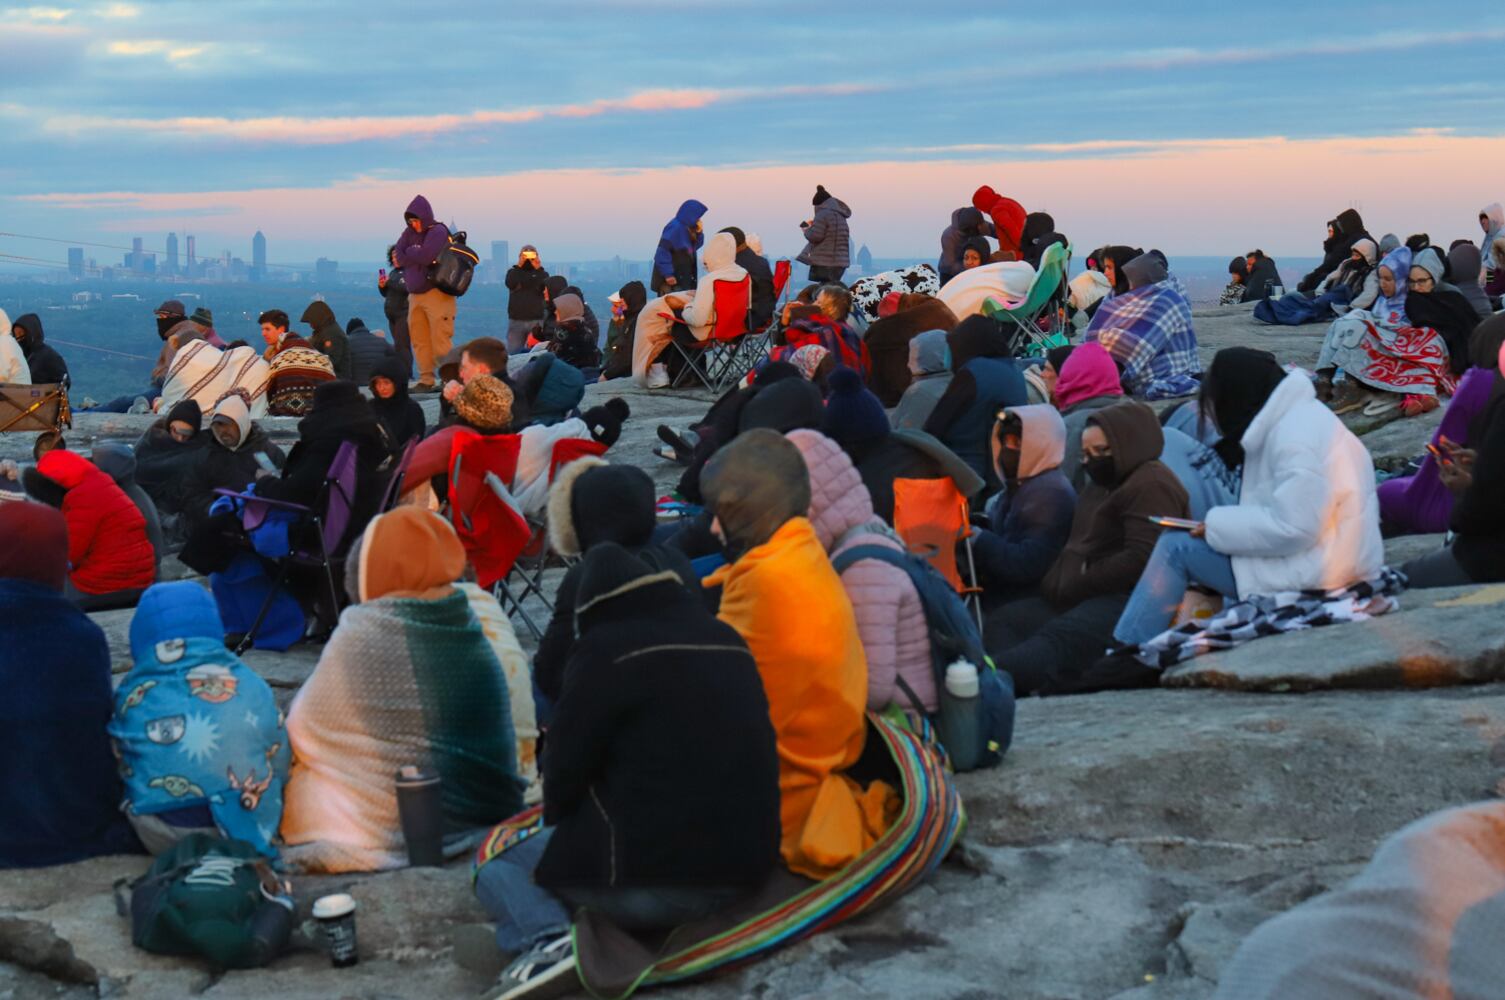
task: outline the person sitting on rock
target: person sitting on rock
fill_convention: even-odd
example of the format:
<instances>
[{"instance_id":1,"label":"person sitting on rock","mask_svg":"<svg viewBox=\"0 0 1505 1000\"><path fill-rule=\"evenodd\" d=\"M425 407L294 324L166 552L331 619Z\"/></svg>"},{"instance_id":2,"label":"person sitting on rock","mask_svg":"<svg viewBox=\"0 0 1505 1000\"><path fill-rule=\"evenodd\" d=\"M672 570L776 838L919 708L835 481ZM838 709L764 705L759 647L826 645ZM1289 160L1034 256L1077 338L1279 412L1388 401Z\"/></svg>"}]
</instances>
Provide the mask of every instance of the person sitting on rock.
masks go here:
<instances>
[{"instance_id":1,"label":"person sitting on rock","mask_svg":"<svg viewBox=\"0 0 1505 1000\"><path fill-rule=\"evenodd\" d=\"M282 310L269 310L260 314L259 321L263 338L268 346L263 355L270 367L267 385L268 413L275 416L305 416L312 407L315 390L322 384L337 378L331 359L305 339L289 331L289 318Z\"/></svg>"},{"instance_id":2,"label":"person sitting on rock","mask_svg":"<svg viewBox=\"0 0 1505 1000\"><path fill-rule=\"evenodd\" d=\"M685 585L699 591L699 580L681 551L651 543L656 524L655 505L656 492L652 479L638 467L610 464L596 456L578 458L559 470L549 490L547 507L549 539L555 551L567 559L576 559L601 544L614 542L656 571L667 570L678 575ZM533 681L545 705L557 704L566 684L565 669L576 643L575 617L583 565L577 561L568 568L555 594L553 614L533 660Z\"/></svg>"},{"instance_id":3,"label":"person sitting on rock","mask_svg":"<svg viewBox=\"0 0 1505 1000\"><path fill-rule=\"evenodd\" d=\"M548 426L567 419L576 412L584 396L584 376L581 371L551 353L542 352L535 356L519 371L514 384L514 393L526 407L526 416L514 417L513 430L520 431L528 426Z\"/></svg>"},{"instance_id":4,"label":"person sitting on rock","mask_svg":"<svg viewBox=\"0 0 1505 1000\"><path fill-rule=\"evenodd\" d=\"M394 348L378 331L372 332L360 317L353 317L346 324L345 335L347 340L350 369L349 380L359 384L369 384L375 366L383 359L394 355Z\"/></svg>"},{"instance_id":5,"label":"person sitting on rock","mask_svg":"<svg viewBox=\"0 0 1505 1000\"><path fill-rule=\"evenodd\" d=\"M28 366L31 384L44 385L61 383L68 376L68 367L62 355L54 348L46 343L40 317L34 313L28 313L17 318L11 325L11 335L19 344Z\"/></svg>"},{"instance_id":6,"label":"person sitting on rock","mask_svg":"<svg viewBox=\"0 0 1505 1000\"><path fill-rule=\"evenodd\" d=\"M1018 694L1068 694L1079 689L1090 667L1112 643L1112 630L1155 547L1161 529L1149 519L1162 516L1186 516L1188 492L1157 457L1163 449L1163 433L1153 410L1141 403L1126 401L1093 413L1083 434L1083 458L1090 481L1077 500L1066 545L1041 582L1039 595L1008 602L987 615L984 632L985 647L1000 667L1011 673Z\"/></svg>"},{"instance_id":7,"label":"person sitting on rock","mask_svg":"<svg viewBox=\"0 0 1505 1000\"><path fill-rule=\"evenodd\" d=\"M1004 407L1027 405L1027 389L1024 379L1008 355L1008 344L995 321L983 316L968 316L947 337L953 377L924 426L924 431L942 442L984 479L988 493L997 489L998 483L991 461L989 441L996 413Z\"/></svg>"},{"instance_id":8,"label":"person sitting on rock","mask_svg":"<svg viewBox=\"0 0 1505 1000\"><path fill-rule=\"evenodd\" d=\"M886 406L898 405L911 383L913 375L909 363L912 356L911 345L915 338L925 332L934 330L949 331L956 327L957 319L943 302L933 297L911 293L897 294L894 313L879 319L869 326L863 336L871 359L869 386Z\"/></svg>"},{"instance_id":9,"label":"person sitting on rock","mask_svg":"<svg viewBox=\"0 0 1505 1000\"><path fill-rule=\"evenodd\" d=\"M156 570L160 572L162 558L167 552L160 516L154 502L136 481L136 460L129 446L112 442L102 442L95 445L90 458L96 467L107 474L122 491L129 497L144 519L148 538L153 550Z\"/></svg>"},{"instance_id":10,"label":"person sitting on rock","mask_svg":"<svg viewBox=\"0 0 1505 1000\"><path fill-rule=\"evenodd\" d=\"M730 562L702 582L707 587L722 587L719 617L743 636L758 666L778 743L782 858L791 871L815 879L830 877L869 849L890 825L899 803L895 789L879 781L865 788L845 772L861 758L866 736L867 666L853 609L811 522L805 517L811 498L809 477L797 447L776 431L758 428L746 431L716 454L702 473L702 490Z\"/></svg>"},{"instance_id":11,"label":"person sitting on rock","mask_svg":"<svg viewBox=\"0 0 1505 1000\"><path fill-rule=\"evenodd\" d=\"M309 325L310 333L307 340L314 348L328 357L336 378L347 381L354 381L348 339L330 306L322 300L314 300L303 313L299 321Z\"/></svg>"},{"instance_id":12,"label":"person sitting on rock","mask_svg":"<svg viewBox=\"0 0 1505 1000\"><path fill-rule=\"evenodd\" d=\"M1105 300L1095 313L1085 333L1085 341L1101 343L1121 371L1123 388L1139 398L1158 399L1193 394L1199 386L1195 377L1201 370L1190 302L1170 284L1165 264L1153 253L1145 253L1123 265L1120 277L1127 281L1128 289Z\"/></svg>"},{"instance_id":13,"label":"person sitting on rock","mask_svg":"<svg viewBox=\"0 0 1505 1000\"><path fill-rule=\"evenodd\" d=\"M1468 448L1450 442L1440 449L1449 461L1438 464L1438 476L1453 498L1448 527L1455 534L1450 546L1408 562L1402 568L1413 588L1505 581L1505 534L1498 514L1505 499L1505 349L1502 317L1497 316L1481 324L1474 335L1475 361L1483 361L1490 347L1494 349L1496 362L1490 399L1470 436L1478 441Z\"/></svg>"},{"instance_id":14,"label":"person sitting on rock","mask_svg":"<svg viewBox=\"0 0 1505 1000\"><path fill-rule=\"evenodd\" d=\"M952 380L946 329L933 329L918 334L908 344L908 369L911 379L898 402L891 421L895 427L922 429Z\"/></svg>"},{"instance_id":15,"label":"person sitting on rock","mask_svg":"<svg viewBox=\"0 0 1505 1000\"><path fill-rule=\"evenodd\" d=\"M27 494L61 510L67 523L70 573L64 588L65 595L85 610L103 610L133 606L142 591L156 580L156 559L142 512L108 475L79 455L62 448L45 453L37 465L22 473Z\"/></svg>"},{"instance_id":16,"label":"person sitting on rock","mask_svg":"<svg viewBox=\"0 0 1505 1000\"><path fill-rule=\"evenodd\" d=\"M241 395L233 393L218 402L210 421L210 445L183 477L183 516L186 529L191 534L208 518L210 507L218 497L216 490L242 491L259 477L277 474L286 462L285 454L250 417L245 400Z\"/></svg>"},{"instance_id":17,"label":"person sitting on rock","mask_svg":"<svg viewBox=\"0 0 1505 1000\"><path fill-rule=\"evenodd\" d=\"M854 612L867 666L867 709L880 713L892 705L933 714L938 706L929 631L924 607L907 571L875 558L857 559L838 573ZM859 547L876 546L903 553L907 549L897 533L874 514L871 498L850 458L834 441L815 430L793 430L786 436L799 450L809 474L811 502L807 517L834 564L845 552Z\"/></svg>"},{"instance_id":18,"label":"person sitting on rock","mask_svg":"<svg viewBox=\"0 0 1505 1000\"><path fill-rule=\"evenodd\" d=\"M497 945L517 957L498 980L504 997L575 976L570 924L576 907L595 911L630 933L664 931L719 912L757 890L778 865L780 833L780 757L758 664L735 629L715 619L672 571L660 569L613 542L601 542L580 563L575 642L544 757L544 827L479 865L476 895L496 924Z\"/></svg>"},{"instance_id":19,"label":"person sitting on rock","mask_svg":"<svg viewBox=\"0 0 1505 1000\"><path fill-rule=\"evenodd\" d=\"M649 300L640 312L633 340L633 378L641 386L647 388L665 388L671 383L668 363L659 359L671 340L678 336L686 343L707 341L715 327L717 282L747 282L749 278L746 270L736 263L736 240L728 232L714 234L707 243L703 256L704 274L692 289L678 287L659 298Z\"/></svg>"},{"instance_id":20,"label":"person sitting on rock","mask_svg":"<svg viewBox=\"0 0 1505 1000\"><path fill-rule=\"evenodd\" d=\"M111 656L104 631L62 593L68 572L69 532L64 516L46 505L20 501L0 503L0 618L5 624L0 650L0 683L7 694L0 701L0 756L14 769L10 779L0 784L0 868L56 866L92 857L140 851L140 846L120 809L121 783L105 729L112 715Z\"/></svg>"},{"instance_id":21,"label":"person sitting on rock","mask_svg":"<svg viewBox=\"0 0 1505 1000\"><path fill-rule=\"evenodd\" d=\"M177 515L183 511L183 485L186 474L200 458L208 445L208 435L204 433L201 408L195 399L185 399L148 427L135 444L133 451L136 462L136 481L154 502L162 515Z\"/></svg>"},{"instance_id":22,"label":"person sitting on rock","mask_svg":"<svg viewBox=\"0 0 1505 1000\"><path fill-rule=\"evenodd\" d=\"M1066 429L1057 411L1046 404L1006 408L996 422L992 439L992 458L1003 489L990 500L985 511L990 527L976 529L972 541L979 585L983 588L985 602L991 607L1031 593L1055 563L1068 539L1077 498L1075 490L1061 469Z\"/></svg>"},{"instance_id":23,"label":"person sitting on rock","mask_svg":"<svg viewBox=\"0 0 1505 1000\"><path fill-rule=\"evenodd\" d=\"M553 325L548 350L561 360L580 370L587 381L593 381L599 372L601 353L598 346L598 334L590 329L586 321L584 302L579 295L567 292L553 301L555 321Z\"/></svg>"},{"instance_id":24,"label":"person sitting on rock","mask_svg":"<svg viewBox=\"0 0 1505 1000\"><path fill-rule=\"evenodd\" d=\"M402 359L392 353L376 360L371 367L368 385L372 394L370 407L383 433L390 455L400 456L410 440L423 440L426 430L426 416L420 404L410 396L408 382L404 372Z\"/></svg>"},{"instance_id":25,"label":"person sitting on rock","mask_svg":"<svg viewBox=\"0 0 1505 1000\"><path fill-rule=\"evenodd\" d=\"M1119 371L1114 361L1101 344L1089 342L1076 347L1062 364L1053 391L1053 401L1062 415L1066 434L1061 467L1067 472L1073 486L1079 493L1088 482L1085 467L1081 461L1081 439L1089 418L1093 413L1122 401L1124 396Z\"/></svg>"},{"instance_id":26,"label":"person sitting on rock","mask_svg":"<svg viewBox=\"0 0 1505 1000\"><path fill-rule=\"evenodd\" d=\"M451 526L433 513L413 507L401 507L371 520L347 559L347 585L352 601L288 712L287 729L296 759L286 787L282 829L288 862L306 871L340 872L386 870L407 864L392 776L408 764L437 771L442 783L444 826L452 833L498 822L520 810L524 783L519 779L507 684L500 665L465 596L453 585L465 569L464 551Z\"/></svg>"},{"instance_id":27,"label":"person sitting on rock","mask_svg":"<svg viewBox=\"0 0 1505 1000\"><path fill-rule=\"evenodd\" d=\"M224 629L210 593L195 582L180 581L153 585L142 597L130 622L131 669L118 686L108 730L125 775L127 816L148 852L158 855L186 836L199 832L246 841L270 858L277 855L272 842L282 814L283 787L290 759L288 739L271 687L223 645Z\"/></svg>"},{"instance_id":28,"label":"person sitting on rock","mask_svg":"<svg viewBox=\"0 0 1505 1000\"><path fill-rule=\"evenodd\" d=\"M488 375L479 375L470 379L452 401L456 420L426 437L415 448L401 487L403 497L431 486L435 495L441 499L447 497L447 477L455 438L464 434L496 435L508 433L513 423L512 412L514 398L510 389L498 378Z\"/></svg>"},{"instance_id":29,"label":"person sitting on rock","mask_svg":"<svg viewBox=\"0 0 1505 1000\"><path fill-rule=\"evenodd\" d=\"M631 376L634 339L637 321L647 301L647 292L641 281L632 281L625 284L615 293L608 297L611 304L611 319L608 329L602 371L599 379L604 381Z\"/></svg>"},{"instance_id":30,"label":"person sitting on rock","mask_svg":"<svg viewBox=\"0 0 1505 1000\"><path fill-rule=\"evenodd\" d=\"M1213 416L1223 435L1215 448L1229 467L1243 467L1238 504L1209 509L1204 520L1189 531L1164 532L1114 631L1114 639L1128 646L1146 642L1169 627L1188 586L1195 583L1231 599L1307 590L1327 591L1378 578L1385 561L1371 457L1362 443L1316 398L1311 379L1303 372L1286 373L1273 354L1238 346L1218 352L1202 385L1201 406Z\"/></svg>"}]
</instances>

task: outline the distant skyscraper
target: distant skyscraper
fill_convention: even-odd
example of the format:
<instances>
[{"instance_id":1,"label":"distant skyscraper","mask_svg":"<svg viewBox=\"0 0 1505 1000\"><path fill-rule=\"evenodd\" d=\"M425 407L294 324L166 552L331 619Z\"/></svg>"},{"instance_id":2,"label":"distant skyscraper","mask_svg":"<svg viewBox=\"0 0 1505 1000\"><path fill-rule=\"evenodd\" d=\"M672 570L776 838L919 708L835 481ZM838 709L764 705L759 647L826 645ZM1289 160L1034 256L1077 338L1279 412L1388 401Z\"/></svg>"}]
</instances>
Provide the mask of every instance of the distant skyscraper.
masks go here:
<instances>
[{"instance_id":1,"label":"distant skyscraper","mask_svg":"<svg viewBox=\"0 0 1505 1000\"><path fill-rule=\"evenodd\" d=\"M503 270L511 266L509 241L491 241L491 258L494 265Z\"/></svg>"},{"instance_id":2,"label":"distant skyscraper","mask_svg":"<svg viewBox=\"0 0 1505 1000\"><path fill-rule=\"evenodd\" d=\"M857 263L865 272L871 270L873 259L872 254L865 243L860 248L857 255Z\"/></svg>"},{"instance_id":3,"label":"distant skyscraper","mask_svg":"<svg viewBox=\"0 0 1505 1000\"><path fill-rule=\"evenodd\" d=\"M169 233L166 240L166 256L165 273L169 275L177 275L179 271L179 262L178 239L175 233Z\"/></svg>"},{"instance_id":4,"label":"distant skyscraper","mask_svg":"<svg viewBox=\"0 0 1505 1000\"><path fill-rule=\"evenodd\" d=\"M266 270L266 239L263 233L259 229L254 235L252 241L252 266L250 274L250 281L263 281Z\"/></svg>"},{"instance_id":5,"label":"distant skyscraper","mask_svg":"<svg viewBox=\"0 0 1505 1000\"><path fill-rule=\"evenodd\" d=\"M186 272L189 277L196 277L196 243L194 235L188 234L186 237Z\"/></svg>"},{"instance_id":6,"label":"distant skyscraper","mask_svg":"<svg viewBox=\"0 0 1505 1000\"><path fill-rule=\"evenodd\" d=\"M143 239L140 237L134 237L132 241L132 251L127 263L130 269L139 273L144 270L145 264L145 256L143 250Z\"/></svg>"},{"instance_id":7,"label":"distant skyscraper","mask_svg":"<svg viewBox=\"0 0 1505 1000\"><path fill-rule=\"evenodd\" d=\"M73 247L68 249L68 265L70 275L75 278L79 278L83 277L84 271L84 252L82 248Z\"/></svg>"},{"instance_id":8,"label":"distant skyscraper","mask_svg":"<svg viewBox=\"0 0 1505 1000\"><path fill-rule=\"evenodd\" d=\"M322 257L316 261L315 270L316 280L322 285L332 285L337 281L338 262Z\"/></svg>"}]
</instances>

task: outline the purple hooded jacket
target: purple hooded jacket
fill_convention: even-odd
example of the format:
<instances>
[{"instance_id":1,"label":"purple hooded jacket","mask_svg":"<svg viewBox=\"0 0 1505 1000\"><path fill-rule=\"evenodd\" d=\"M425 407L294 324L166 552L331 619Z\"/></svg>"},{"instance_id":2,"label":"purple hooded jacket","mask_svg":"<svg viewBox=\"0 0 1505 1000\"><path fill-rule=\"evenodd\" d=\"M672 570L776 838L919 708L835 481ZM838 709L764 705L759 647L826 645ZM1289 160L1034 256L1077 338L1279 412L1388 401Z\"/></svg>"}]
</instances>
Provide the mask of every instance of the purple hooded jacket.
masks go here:
<instances>
[{"instance_id":1,"label":"purple hooded jacket","mask_svg":"<svg viewBox=\"0 0 1505 1000\"><path fill-rule=\"evenodd\" d=\"M416 217L422 223L422 232L416 232L407 225L395 245L397 264L402 270L403 280L409 294L421 294L434 288L428 277L428 268L436 261L449 242L449 232L446 226L435 222L433 210L425 197L419 194L410 203L405 213L405 219Z\"/></svg>"},{"instance_id":2,"label":"purple hooded jacket","mask_svg":"<svg viewBox=\"0 0 1505 1000\"><path fill-rule=\"evenodd\" d=\"M1454 497L1441 482L1435 459L1427 452L1416 474L1389 479L1377 487L1382 522L1401 533L1434 533L1448 530ZM1495 373L1489 369L1472 368L1462 379L1445 412L1441 424L1430 442L1435 446L1443 435L1455 443L1471 447L1479 445L1469 437L1470 424L1489 401Z\"/></svg>"}]
</instances>

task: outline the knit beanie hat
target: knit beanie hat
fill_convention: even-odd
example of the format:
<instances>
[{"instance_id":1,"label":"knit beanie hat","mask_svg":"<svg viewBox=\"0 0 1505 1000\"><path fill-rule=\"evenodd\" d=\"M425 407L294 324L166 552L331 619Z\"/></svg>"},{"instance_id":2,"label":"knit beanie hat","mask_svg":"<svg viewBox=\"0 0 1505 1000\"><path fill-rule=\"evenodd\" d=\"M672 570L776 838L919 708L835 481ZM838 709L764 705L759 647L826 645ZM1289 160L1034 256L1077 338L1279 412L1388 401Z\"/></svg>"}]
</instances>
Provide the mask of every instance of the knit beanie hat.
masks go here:
<instances>
[{"instance_id":1,"label":"knit beanie hat","mask_svg":"<svg viewBox=\"0 0 1505 1000\"><path fill-rule=\"evenodd\" d=\"M68 545L66 521L60 511L41 503L17 500L0 504L0 579L17 579L32 582L59 592L63 589L68 567Z\"/></svg>"},{"instance_id":2,"label":"knit beanie hat","mask_svg":"<svg viewBox=\"0 0 1505 1000\"><path fill-rule=\"evenodd\" d=\"M201 407L195 399L189 398L181 401L173 406L167 414L167 423L184 422L190 424L196 433L202 429L203 420Z\"/></svg>"},{"instance_id":3,"label":"knit beanie hat","mask_svg":"<svg viewBox=\"0 0 1505 1000\"><path fill-rule=\"evenodd\" d=\"M205 327L213 327L213 321L212 310L202 306L197 308L190 318L191 321L200 326Z\"/></svg>"},{"instance_id":4,"label":"knit beanie hat","mask_svg":"<svg viewBox=\"0 0 1505 1000\"><path fill-rule=\"evenodd\" d=\"M626 401L616 396L607 400L605 404L588 409L580 416L587 425L594 440L610 448L619 439L623 423L630 415L630 409Z\"/></svg>"},{"instance_id":5,"label":"knit beanie hat","mask_svg":"<svg viewBox=\"0 0 1505 1000\"><path fill-rule=\"evenodd\" d=\"M494 375L477 375L469 380L454 401L455 411L464 422L477 430L486 431L503 431L511 424L512 416L513 394L509 387Z\"/></svg>"},{"instance_id":6,"label":"knit beanie hat","mask_svg":"<svg viewBox=\"0 0 1505 1000\"><path fill-rule=\"evenodd\" d=\"M636 466L612 465L597 457L588 456L570 463L557 472L548 498L548 526L551 542L562 555L576 556L598 544L612 541L633 549L648 544L656 526L656 490L652 479Z\"/></svg>"},{"instance_id":7,"label":"knit beanie hat","mask_svg":"<svg viewBox=\"0 0 1505 1000\"><path fill-rule=\"evenodd\" d=\"M842 367L833 372L828 380L830 391L827 401L821 431L849 451L852 446L882 439L890 434L890 424L880 400L864 386L860 375L852 369Z\"/></svg>"},{"instance_id":8,"label":"knit beanie hat","mask_svg":"<svg viewBox=\"0 0 1505 1000\"><path fill-rule=\"evenodd\" d=\"M822 185L818 185L815 193L812 199L812 205L818 207L832 197Z\"/></svg>"},{"instance_id":9,"label":"knit beanie hat","mask_svg":"<svg viewBox=\"0 0 1505 1000\"><path fill-rule=\"evenodd\" d=\"M565 293L553 298L556 320L560 323L584 319L584 305L579 296L571 293Z\"/></svg>"}]
</instances>

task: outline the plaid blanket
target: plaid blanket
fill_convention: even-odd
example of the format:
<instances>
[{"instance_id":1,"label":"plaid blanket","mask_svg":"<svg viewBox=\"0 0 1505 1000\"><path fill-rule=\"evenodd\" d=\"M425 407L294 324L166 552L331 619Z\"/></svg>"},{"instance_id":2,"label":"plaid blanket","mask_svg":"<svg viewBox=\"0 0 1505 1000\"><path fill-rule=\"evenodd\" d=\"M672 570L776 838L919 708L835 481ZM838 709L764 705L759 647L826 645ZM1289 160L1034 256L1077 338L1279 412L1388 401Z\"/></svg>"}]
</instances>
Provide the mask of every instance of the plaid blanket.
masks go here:
<instances>
[{"instance_id":1,"label":"plaid blanket","mask_svg":"<svg viewBox=\"0 0 1505 1000\"><path fill-rule=\"evenodd\" d=\"M1271 595L1250 595L1203 623L1193 622L1166 631L1139 646L1133 655L1146 666L1163 670L1203 654L1228 649L1259 637L1339 623L1364 621L1398 608L1397 594L1408 584L1403 574L1386 566L1378 579L1330 591L1285 592Z\"/></svg>"},{"instance_id":2,"label":"plaid blanket","mask_svg":"<svg viewBox=\"0 0 1505 1000\"><path fill-rule=\"evenodd\" d=\"M1190 305L1186 298L1164 281L1109 298L1102 302L1087 329L1085 341L1099 341L1123 370L1123 385L1135 395L1149 399L1168 398L1193 394L1200 387L1195 375L1201 371Z\"/></svg>"}]
</instances>

